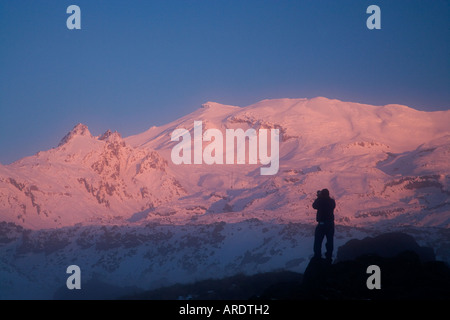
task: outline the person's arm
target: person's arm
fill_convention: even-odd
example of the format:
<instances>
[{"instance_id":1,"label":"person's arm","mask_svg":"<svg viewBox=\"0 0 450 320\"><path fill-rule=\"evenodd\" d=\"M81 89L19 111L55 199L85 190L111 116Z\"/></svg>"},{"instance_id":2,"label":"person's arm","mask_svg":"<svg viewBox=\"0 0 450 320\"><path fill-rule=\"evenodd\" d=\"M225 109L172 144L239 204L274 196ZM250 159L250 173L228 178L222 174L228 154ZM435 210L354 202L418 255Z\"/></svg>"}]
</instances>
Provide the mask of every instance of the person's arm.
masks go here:
<instances>
[{"instance_id":1,"label":"person's arm","mask_svg":"<svg viewBox=\"0 0 450 320\"><path fill-rule=\"evenodd\" d=\"M312 207L315 209L318 209L318 199L316 199L313 203Z\"/></svg>"}]
</instances>

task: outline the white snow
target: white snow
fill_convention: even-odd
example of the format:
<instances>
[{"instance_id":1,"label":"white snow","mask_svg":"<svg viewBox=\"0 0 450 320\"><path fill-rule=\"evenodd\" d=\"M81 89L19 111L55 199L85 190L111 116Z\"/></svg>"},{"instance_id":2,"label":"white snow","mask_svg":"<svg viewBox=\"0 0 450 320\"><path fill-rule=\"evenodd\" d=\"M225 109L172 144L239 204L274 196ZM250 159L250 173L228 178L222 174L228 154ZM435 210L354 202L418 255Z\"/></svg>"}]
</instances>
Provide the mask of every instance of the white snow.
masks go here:
<instances>
[{"instance_id":1,"label":"white snow","mask_svg":"<svg viewBox=\"0 0 450 320\"><path fill-rule=\"evenodd\" d=\"M403 228L421 236L424 244L443 247L439 252L447 261L445 235L450 225L450 111L425 112L398 105L375 106L317 97L313 99L286 99L264 100L246 107L229 106L209 101L194 112L163 126L153 127L138 135L122 138L119 133L108 131L96 137L91 135L86 125L78 124L65 136L57 147L0 167L0 226L4 232L0 248L0 298L51 298L57 289L65 284L65 267L78 262L88 280L100 276L102 281L120 286L134 286L146 289L172 283L224 276L242 272L251 273L282 269L304 272L311 251L315 212L311 206L317 190L328 187L337 204L335 215L337 224L336 247L353 237L360 238L377 232ZM261 176L260 165L174 165L169 155L175 143L170 140L171 133L178 128L193 130L194 121L202 121L204 129L244 129L277 128L280 132L279 172L273 176Z\"/></svg>"},{"instance_id":2,"label":"white snow","mask_svg":"<svg viewBox=\"0 0 450 320\"><path fill-rule=\"evenodd\" d=\"M80 223L127 222L134 214L147 210L146 221L163 219L171 223L184 224L193 220L205 223L211 220L211 211L226 219L278 218L284 221L302 221L313 214L310 205L316 190L327 187L338 202L337 219L340 223L351 225L365 225L387 220L405 224L448 227L450 213L448 176L450 167L447 159L450 151L450 111L434 112L423 112L399 105L373 106L318 97L313 99L285 99L265 100L246 107L231 106L208 102L192 113L161 127L153 127L139 135L122 138L119 133L108 131L103 135L93 137L86 126L78 124L63 139L58 147L17 161L12 164L0 167L0 216L2 220L16 223L29 228L42 228L68 226ZM204 129L215 128L224 132L228 128L278 128L280 132L280 170L276 176L260 176L258 168L262 165L174 165L169 155L175 143L170 140L171 132L177 128L193 129L194 121L202 121ZM172 213L163 215L158 210L159 205L172 208ZM223 199L207 197L213 192L223 194ZM425 212L434 218L421 219ZM415 202L411 199L423 199Z\"/></svg>"}]
</instances>

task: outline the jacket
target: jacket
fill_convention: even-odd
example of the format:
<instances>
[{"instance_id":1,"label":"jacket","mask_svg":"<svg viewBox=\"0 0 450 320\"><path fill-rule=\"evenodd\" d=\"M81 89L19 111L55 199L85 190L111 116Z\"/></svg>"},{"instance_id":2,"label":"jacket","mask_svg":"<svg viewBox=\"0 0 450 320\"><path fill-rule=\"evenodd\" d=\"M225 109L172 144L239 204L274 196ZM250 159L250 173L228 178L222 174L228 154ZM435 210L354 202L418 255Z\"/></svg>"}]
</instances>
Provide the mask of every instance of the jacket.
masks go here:
<instances>
[{"instance_id":1,"label":"jacket","mask_svg":"<svg viewBox=\"0 0 450 320\"><path fill-rule=\"evenodd\" d=\"M313 204L313 208L317 210L316 221L320 223L323 222L334 222L334 210L336 206L335 200L329 197L320 197L315 200Z\"/></svg>"}]
</instances>

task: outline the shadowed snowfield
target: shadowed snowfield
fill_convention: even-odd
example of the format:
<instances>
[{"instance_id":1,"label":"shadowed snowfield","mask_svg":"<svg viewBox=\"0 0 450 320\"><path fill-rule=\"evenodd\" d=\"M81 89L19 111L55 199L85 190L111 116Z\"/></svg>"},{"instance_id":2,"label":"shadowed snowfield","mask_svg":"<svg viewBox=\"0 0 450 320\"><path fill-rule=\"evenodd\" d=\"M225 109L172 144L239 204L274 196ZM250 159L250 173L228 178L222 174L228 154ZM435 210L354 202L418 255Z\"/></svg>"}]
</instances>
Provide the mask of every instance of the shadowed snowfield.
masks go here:
<instances>
[{"instance_id":1,"label":"shadowed snowfield","mask_svg":"<svg viewBox=\"0 0 450 320\"><path fill-rule=\"evenodd\" d=\"M0 235L0 298L34 298L51 299L56 290L65 285L67 265L80 265L83 279L96 279L116 286L149 290L174 283L229 276L240 273L252 274L277 270L304 272L312 253L315 212L311 206L317 189L328 188L336 201L336 248L351 239L398 230L414 235L419 244L434 247L437 259L449 261L450 193L449 189L450 111L424 112L399 105L373 106L318 97L313 99L289 99L265 100L246 107L230 106L209 102L194 112L161 127L153 127L138 135L122 138L119 133L110 131L93 137L86 126L78 124L54 148L0 167ZM196 142L193 135L195 121L202 121L202 130L219 129L225 138L227 129L279 129L279 171L273 175L260 175L261 163L249 164L249 142L245 144L246 164L173 164L170 154L178 141L171 141L172 131L182 128L191 132L193 147ZM203 150L212 142L202 141ZM218 148L214 151L226 152L226 148ZM225 159L226 154L214 154Z\"/></svg>"}]
</instances>

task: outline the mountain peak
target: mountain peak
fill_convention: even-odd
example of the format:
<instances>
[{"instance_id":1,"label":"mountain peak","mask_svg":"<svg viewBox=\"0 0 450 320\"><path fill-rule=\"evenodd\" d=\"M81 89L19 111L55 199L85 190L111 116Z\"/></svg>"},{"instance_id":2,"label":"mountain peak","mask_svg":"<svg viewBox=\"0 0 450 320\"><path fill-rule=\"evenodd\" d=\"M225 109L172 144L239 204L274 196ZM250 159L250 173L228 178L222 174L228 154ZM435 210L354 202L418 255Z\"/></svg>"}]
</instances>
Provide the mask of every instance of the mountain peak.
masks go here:
<instances>
[{"instance_id":1,"label":"mountain peak","mask_svg":"<svg viewBox=\"0 0 450 320\"><path fill-rule=\"evenodd\" d=\"M237 108L239 107L228 105L226 105L215 102L207 101L209 102L203 103L201 107L205 109L214 108L224 108L228 107Z\"/></svg>"},{"instance_id":2,"label":"mountain peak","mask_svg":"<svg viewBox=\"0 0 450 320\"><path fill-rule=\"evenodd\" d=\"M218 103L214 102L207 101L209 102L207 102L203 104L202 105L201 107L206 109L211 108L218 107L222 106Z\"/></svg>"},{"instance_id":3,"label":"mountain peak","mask_svg":"<svg viewBox=\"0 0 450 320\"><path fill-rule=\"evenodd\" d=\"M102 140L109 141L122 139L122 136L116 131L112 132L112 131L108 129L105 133L98 138L100 140Z\"/></svg>"},{"instance_id":4,"label":"mountain peak","mask_svg":"<svg viewBox=\"0 0 450 320\"><path fill-rule=\"evenodd\" d=\"M72 130L63 137L58 146L60 146L67 143L69 141L74 137L77 136L87 136L92 137L92 136L87 126L81 123L78 123L78 124L74 126Z\"/></svg>"}]
</instances>

